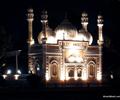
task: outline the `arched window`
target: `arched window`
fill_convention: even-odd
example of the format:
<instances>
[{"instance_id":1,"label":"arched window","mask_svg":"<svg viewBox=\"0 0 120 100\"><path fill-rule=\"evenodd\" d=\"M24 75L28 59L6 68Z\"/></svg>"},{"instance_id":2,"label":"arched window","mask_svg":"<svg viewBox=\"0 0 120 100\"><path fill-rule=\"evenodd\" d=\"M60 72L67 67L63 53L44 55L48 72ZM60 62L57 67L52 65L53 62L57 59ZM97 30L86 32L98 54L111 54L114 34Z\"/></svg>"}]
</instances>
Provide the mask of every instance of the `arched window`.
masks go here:
<instances>
[{"instance_id":1,"label":"arched window","mask_svg":"<svg viewBox=\"0 0 120 100\"><path fill-rule=\"evenodd\" d=\"M69 77L74 77L74 70L72 69L70 69L68 75L69 73Z\"/></svg>"},{"instance_id":2,"label":"arched window","mask_svg":"<svg viewBox=\"0 0 120 100\"><path fill-rule=\"evenodd\" d=\"M90 62L89 65L88 69L89 67L89 76L91 77L95 77L95 63L94 62Z\"/></svg>"},{"instance_id":3,"label":"arched window","mask_svg":"<svg viewBox=\"0 0 120 100\"><path fill-rule=\"evenodd\" d=\"M53 62L51 68L52 66L51 70L52 68L51 72L52 70L52 75L55 76L57 75L57 67L58 67L57 63L54 62L54 64Z\"/></svg>"},{"instance_id":4,"label":"arched window","mask_svg":"<svg viewBox=\"0 0 120 100\"><path fill-rule=\"evenodd\" d=\"M89 69L90 72L89 72L91 76L93 76L95 72L94 67L92 64L90 64Z\"/></svg>"},{"instance_id":5,"label":"arched window","mask_svg":"<svg viewBox=\"0 0 120 100\"><path fill-rule=\"evenodd\" d=\"M77 76L80 77L82 76L82 69L81 68L77 70Z\"/></svg>"}]
</instances>

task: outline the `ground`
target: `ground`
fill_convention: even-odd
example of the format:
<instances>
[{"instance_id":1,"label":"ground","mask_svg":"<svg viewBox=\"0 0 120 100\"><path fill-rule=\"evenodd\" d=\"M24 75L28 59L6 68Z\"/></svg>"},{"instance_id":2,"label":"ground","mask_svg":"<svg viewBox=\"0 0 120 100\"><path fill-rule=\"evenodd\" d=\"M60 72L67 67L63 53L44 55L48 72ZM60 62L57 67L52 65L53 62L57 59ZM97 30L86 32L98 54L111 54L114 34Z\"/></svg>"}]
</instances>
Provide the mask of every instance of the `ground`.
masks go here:
<instances>
[{"instance_id":1,"label":"ground","mask_svg":"<svg viewBox=\"0 0 120 100\"><path fill-rule=\"evenodd\" d=\"M83 87L45 87L44 85L35 83L30 83L26 80L19 81L15 81L11 80L13 81L5 81L4 84L7 84L0 87L0 98L2 98L4 100L49 100L47 99L51 100L62 99L67 100L65 99L73 100L77 99L84 100L89 98L91 99L98 100L106 98L108 99L111 97L104 97L107 96L113 96L115 98L120 98L120 90L119 81L111 81L104 83L103 82L100 86L94 85L86 85Z\"/></svg>"}]
</instances>

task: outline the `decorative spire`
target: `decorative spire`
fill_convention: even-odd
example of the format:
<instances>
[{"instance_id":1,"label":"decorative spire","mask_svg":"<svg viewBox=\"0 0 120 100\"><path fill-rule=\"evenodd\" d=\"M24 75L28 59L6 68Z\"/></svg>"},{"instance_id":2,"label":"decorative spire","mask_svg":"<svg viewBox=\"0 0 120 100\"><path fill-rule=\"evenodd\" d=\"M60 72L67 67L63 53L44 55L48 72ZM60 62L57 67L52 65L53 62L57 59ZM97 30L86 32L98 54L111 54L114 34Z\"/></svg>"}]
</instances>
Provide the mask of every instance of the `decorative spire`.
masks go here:
<instances>
[{"instance_id":1,"label":"decorative spire","mask_svg":"<svg viewBox=\"0 0 120 100\"><path fill-rule=\"evenodd\" d=\"M103 25L103 17L100 15L98 15L97 23L99 24L97 24L98 28L98 45L103 45L104 42L102 29Z\"/></svg>"},{"instance_id":2,"label":"decorative spire","mask_svg":"<svg viewBox=\"0 0 120 100\"><path fill-rule=\"evenodd\" d=\"M103 17L100 15L98 15L98 20L97 18L98 25L103 25Z\"/></svg>"},{"instance_id":3,"label":"decorative spire","mask_svg":"<svg viewBox=\"0 0 120 100\"><path fill-rule=\"evenodd\" d=\"M47 38L46 27L48 22L48 18L47 11L42 11L41 20L41 22L43 26L43 33L44 39L45 41L44 42L48 39Z\"/></svg>"},{"instance_id":4,"label":"decorative spire","mask_svg":"<svg viewBox=\"0 0 120 100\"><path fill-rule=\"evenodd\" d=\"M41 20L42 23L47 23L48 22L48 18L47 11L42 11Z\"/></svg>"},{"instance_id":5,"label":"decorative spire","mask_svg":"<svg viewBox=\"0 0 120 100\"><path fill-rule=\"evenodd\" d=\"M31 19L33 20L34 15L33 10L34 9L30 8L26 11L28 11L27 18L28 16L28 20Z\"/></svg>"},{"instance_id":6,"label":"decorative spire","mask_svg":"<svg viewBox=\"0 0 120 100\"><path fill-rule=\"evenodd\" d=\"M82 15L81 19L81 23L84 29L87 31L88 20L88 16L87 13L83 12Z\"/></svg>"},{"instance_id":7,"label":"decorative spire","mask_svg":"<svg viewBox=\"0 0 120 100\"><path fill-rule=\"evenodd\" d=\"M26 41L30 44L28 45L33 45L34 44L34 40L32 34L33 34L32 31L32 24L34 17L33 9L31 8L27 10L28 12L27 16L28 26L28 41Z\"/></svg>"}]
</instances>

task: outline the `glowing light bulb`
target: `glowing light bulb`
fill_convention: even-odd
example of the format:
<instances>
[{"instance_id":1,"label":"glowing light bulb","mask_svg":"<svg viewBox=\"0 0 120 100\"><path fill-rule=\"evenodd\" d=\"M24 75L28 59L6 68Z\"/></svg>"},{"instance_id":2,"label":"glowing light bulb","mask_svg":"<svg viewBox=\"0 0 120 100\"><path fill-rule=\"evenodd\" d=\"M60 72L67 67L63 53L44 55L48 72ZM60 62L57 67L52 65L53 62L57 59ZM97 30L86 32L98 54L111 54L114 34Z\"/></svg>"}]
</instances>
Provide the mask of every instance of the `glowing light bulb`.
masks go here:
<instances>
[{"instance_id":1,"label":"glowing light bulb","mask_svg":"<svg viewBox=\"0 0 120 100\"><path fill-rule=\"evenodd\" d=\"M41 70L39 69L41 68L37 67L37 71Z\"/></svg>"},{"instance_id":2,"label":"glowing light bulb","mask_svg":"<svg viewBox=\"0 0 120 100\"><path fill-rule=\"evenodd\" d=\"M5 80L7 77L7 75L5 74L3 75L2 75Z\"/></svg>"},{"instance_id":3,"label":"glowing light bulb","mask_svg":"<svg viewBox=\"0 0 120 100\"><path fill-rule=\"evenodd\" d=\"M98 73L97 78L98 81L101 81L102 79L102 77L100 73Z\"/></svg>"},{"instance_id":4,"label":"glowing light bulb","mask_svg":"<svg viewBox=\"0 0 120 100\"><path fill-rule=\"evenodd\" d=\"M113 74L110 75L111 79L113 79Z\"/></svg>"},{"instance_id":5,"label":"glowing light bulb","mask_svg":"<svg viewBox=\"0 0 120 100\"><path fill-rule=\"evenodd\" d=\"M13 72L9 69L7 71L8 76L9 75Z\"/></svg>"},{"instance_id":6,"label":"glowing light bulb","mask_svg":"<svg viewBox=\"0 0 120 100\"><path fill-rule=\"evenodd\" d=\"M16 71L18 72L16 73L21 74L21 71L19 70Z\"/></svg>"},{"instance_id":7,"label":"glowing light bulb","mask_svg":"<svg viewBox=\"0 0 120 100\"><path fill-rule=\"evenodd\" d=\"M20 75L16 74L14 76L15 80L19 80L18 79Z\"/></svg>"}]
</instances>

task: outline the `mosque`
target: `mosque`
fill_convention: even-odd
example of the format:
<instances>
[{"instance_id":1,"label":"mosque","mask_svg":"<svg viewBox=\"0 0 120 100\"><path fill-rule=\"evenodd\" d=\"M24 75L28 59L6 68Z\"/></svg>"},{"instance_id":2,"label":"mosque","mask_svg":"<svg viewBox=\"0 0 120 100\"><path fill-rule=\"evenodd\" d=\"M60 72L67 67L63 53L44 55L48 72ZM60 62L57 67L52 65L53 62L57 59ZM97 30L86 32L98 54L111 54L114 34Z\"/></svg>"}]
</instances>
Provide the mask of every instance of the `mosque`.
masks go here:
<instances>
[{"instance_id":1,"label":"mosque","mask_svg":"<svg viewBox=\"0 0 120 100\"><path fill-rule=\"evenodd\" d=\"M77 81L82 82L87 81L91 82L94 81L98 82L102 81L102 49L104 41L103 36L102 30L103 24L103 20L101 15L98 15L97 23L98 29L98 36L97 45L93 45L93 37L91 33L89 32L87 28L88 24L88 16L86 12L82 13L81 20L82 28L78 29L72 25L69 21L67 17L57 26L54 30L49 27L47 11L43 11L41 15L41 18L42 30L38 35L38 43L35 43L35 41L33 38L33 33L32 29L33 29L32 25L34 18L34 16L33 9L28 9L27 17L28 25L28 41L27 39L28 47L28 68L30 73L36 74L41 76L45 82L58 82L56 83L65 82L69 82L71 79L73 82Z\"/></svg>"}]
</instances>

